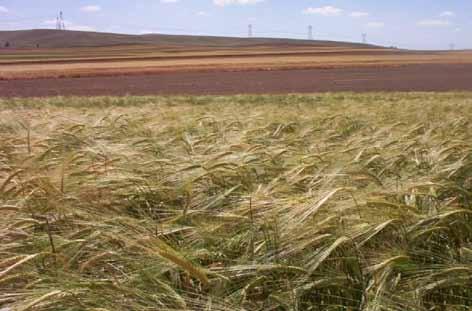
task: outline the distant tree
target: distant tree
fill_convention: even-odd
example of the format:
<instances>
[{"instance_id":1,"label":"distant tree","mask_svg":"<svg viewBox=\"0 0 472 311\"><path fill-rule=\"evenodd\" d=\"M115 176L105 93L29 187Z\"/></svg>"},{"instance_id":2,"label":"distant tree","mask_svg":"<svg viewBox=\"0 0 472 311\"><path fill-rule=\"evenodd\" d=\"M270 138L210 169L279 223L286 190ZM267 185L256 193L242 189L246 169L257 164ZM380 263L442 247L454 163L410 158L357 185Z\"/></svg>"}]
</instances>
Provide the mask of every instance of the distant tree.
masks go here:
<instances>
[{"instance_id":1,"label":"distant tree","mask_svg":"<svg viewBox=\"0 0 472 311\"><path fill-rule=\"evenodd\" d=\"M4 46L6 47L4 48L9 48L10 46L10 42L7 41Z\"/></svg>"},{"instance_id":2,"label":"distant tree","mask_svg":"<svg viewBox=\"0 0 472 311\"><path fill-rule=\"evenodd\" d=\"M41 46L38 44L36 44L36 48L39 48Z\"/></svg>"}]
</instances>

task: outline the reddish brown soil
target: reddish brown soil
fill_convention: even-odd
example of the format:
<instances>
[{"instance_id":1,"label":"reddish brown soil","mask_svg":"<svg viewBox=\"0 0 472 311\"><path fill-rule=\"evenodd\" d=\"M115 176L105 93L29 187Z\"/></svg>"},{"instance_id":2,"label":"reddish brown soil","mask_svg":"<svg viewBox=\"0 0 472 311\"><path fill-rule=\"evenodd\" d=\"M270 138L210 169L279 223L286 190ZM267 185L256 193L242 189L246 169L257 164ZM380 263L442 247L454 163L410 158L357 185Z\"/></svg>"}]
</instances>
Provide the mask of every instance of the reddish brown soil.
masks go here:
<instances>
[{"instance_id":1,"label":"reddish brown soil","mask_svg":"<svg viewBox=\"0 0 472 311\"><path fill-rule=\"evenodd\" d=\"M73 95L84 96L119 95L196 95L231 94L296 93L351 91L356 92L381 91L472 91L472 64L423 64L421 65L407 65L399 67L374 67L265 71L229 72L180 72L145 75L48 79L41 79L0 81L0 97L22 97L69 96Z\"/></svg>"}]
</instances>

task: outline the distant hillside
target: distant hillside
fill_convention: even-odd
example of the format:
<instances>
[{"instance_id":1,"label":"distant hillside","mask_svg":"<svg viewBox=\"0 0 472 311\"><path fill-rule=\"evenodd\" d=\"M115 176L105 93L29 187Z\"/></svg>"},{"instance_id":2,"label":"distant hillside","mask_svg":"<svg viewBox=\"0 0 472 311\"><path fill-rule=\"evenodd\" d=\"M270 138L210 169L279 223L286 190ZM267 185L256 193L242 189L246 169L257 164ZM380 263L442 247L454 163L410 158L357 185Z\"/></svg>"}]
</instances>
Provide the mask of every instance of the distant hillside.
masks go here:
<instances>
[{"instance_id":1,"label":"distant hillside","mask_svg":"<svg viewBox=\"0 0 472 311\"><path fill-rule=\"evenodd\" d=\"M151 34L137 35L75 31L66 31L43 29L35 30L0 31L0 47L4 48L6 42L10 42L10 48L34 48L38 45L42 48L60 48L83 47L98 47L122 45L151 45L185 47L198 47L202 46L211 47L229 47L266 45L275 46L308 46L331 47L372 48L375 46L356 43L329 41L316 41L288 39L258 38L245 38L198 36L176 35Z\"/></svg>"}]
</instances>

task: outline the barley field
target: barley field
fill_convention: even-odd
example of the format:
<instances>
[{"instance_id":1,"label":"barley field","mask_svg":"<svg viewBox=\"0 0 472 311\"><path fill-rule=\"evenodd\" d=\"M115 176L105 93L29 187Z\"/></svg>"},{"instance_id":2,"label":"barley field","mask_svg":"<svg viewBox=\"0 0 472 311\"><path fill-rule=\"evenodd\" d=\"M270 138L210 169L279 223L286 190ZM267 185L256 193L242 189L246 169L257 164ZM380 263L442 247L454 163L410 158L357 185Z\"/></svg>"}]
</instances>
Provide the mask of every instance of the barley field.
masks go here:
<instances>
[{"instance_id":1,"label":"barley field","mask_svg":"<svg viewBox=\"0 0 472 311\"><path fill-rule=\"evenodd\" d=\"M414 310L471 310L472 298L472 93L356 93L312 95L205 97L112 97L90 98L0 99L0 310L88 310L92 311L143 310L195 310L216 311L245 310Z\"/></svg>"}]
</instances>

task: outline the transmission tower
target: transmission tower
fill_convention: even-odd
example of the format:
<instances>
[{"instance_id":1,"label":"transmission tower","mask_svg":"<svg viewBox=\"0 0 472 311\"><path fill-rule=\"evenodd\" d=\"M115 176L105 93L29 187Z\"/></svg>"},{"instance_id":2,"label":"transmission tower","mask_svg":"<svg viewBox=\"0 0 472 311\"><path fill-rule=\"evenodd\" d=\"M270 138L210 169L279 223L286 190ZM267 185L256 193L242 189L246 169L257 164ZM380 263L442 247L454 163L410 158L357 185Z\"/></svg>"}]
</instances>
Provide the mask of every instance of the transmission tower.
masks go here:
<instances>
[{"instance_id":1,"label":"transmission tower","mask_svg":"<svg viewBox=\"0 0 472 311\"><path fill-rule=\"evenodd\" d=\"M455 45L456 44L452 43L450 45L450 50L455 50Z\"/></svg>"},{"instance_id":2,"label":"transmission tower","mask_svg":"<svg viewBox=\"0 0 472 311\"><path fill-rule=\"evenodd\" d=\"M56 30L61 30L61 26L59 17L57 14L56 19Z\"/></svg>"},{"instance_id":3,"label":"transmission tower","mask_svg":"<svg viewBox=\"0 0 472 311\"><path fill-rule=\"evenodd\" d=\"M362 35L362 43L367 44L367 35L368 34L364 33Z\"/></svg>"},{"instance_id":4,"label":"transmission tower","mask_svg":"<svg viewBox=\"0 0 472 311\"><path fill-rule=\"evenodd\" d=\"M60 15L60 21L59 19L60 26L60 30L66 30L65 24L63 16L63 12L61 10Z\"/></svg>"},{"instance_id":5,"label":"transmission tower","mask_svg":"<svg viewBox=\"0 0 472 311\"><path fill-rule=\"evenodd\" d=\"M313 40L313 27L314 26L310 25L308 27L308 40Z\"/></svg>"},{"instance_id":6,"label":"transmission tower","mask_svg":"<svg viewBox=\"0 0 472 311\"><path fill-rule=\"evenodd\" d=\"M252 38L253 36L253 28L252 24L249 24L248 27L248 38Z\"/></svg>"}]
</instances>

